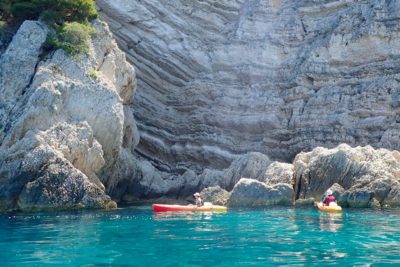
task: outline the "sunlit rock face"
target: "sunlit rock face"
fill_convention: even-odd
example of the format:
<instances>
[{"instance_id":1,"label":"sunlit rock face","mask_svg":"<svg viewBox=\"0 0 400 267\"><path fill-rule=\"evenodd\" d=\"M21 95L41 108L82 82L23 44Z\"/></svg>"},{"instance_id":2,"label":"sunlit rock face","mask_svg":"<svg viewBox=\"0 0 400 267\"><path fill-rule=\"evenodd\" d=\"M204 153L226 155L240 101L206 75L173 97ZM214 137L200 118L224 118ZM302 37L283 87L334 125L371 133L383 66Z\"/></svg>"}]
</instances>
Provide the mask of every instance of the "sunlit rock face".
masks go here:
<instances>
[{"instance_id":1,"label":"sunlit rock face","mask_svg":"<svg viewBox=\"0 0 400 267\"><path fill-rule=\"evenodd\" d=\"M120 47L137 69L138 87L134 105L135 115L141 136L138 153L155 162L158 167L170 172L186 168L201 169L205 167L224 168L239 155L251 151L263 152L273 160L291 161L298 152L319 146L333 147L341 143L400 149L400 74L400 2L392 0L353 1L349 0L328 1L294 0L210 0L198 1L176 0L151 0L141 1L119 0L97 0L102 18L109 23Z\"/></svg>"},{"instance_id":2,"label":"sunlit rock face","mask_svg":"<svg viewBox=\"0 0 400 267\"><path fill-rule=\"evenodd\" d=\"M125 60L125 55L117 46L107 26L99 21L92 22L97 34L89 42L88 53L70 57L60 49L44 55L43 50L49 30L45 24L35 21L25 21L13 38L6 51L0 56L0 211L30 211L87 208L113 208L117 204L111 199L120 180L130 179L132 175L132 163L135 159L131 153L139 140L131 105L136 88L134 68Z\"/></svg>"}]
</instances>

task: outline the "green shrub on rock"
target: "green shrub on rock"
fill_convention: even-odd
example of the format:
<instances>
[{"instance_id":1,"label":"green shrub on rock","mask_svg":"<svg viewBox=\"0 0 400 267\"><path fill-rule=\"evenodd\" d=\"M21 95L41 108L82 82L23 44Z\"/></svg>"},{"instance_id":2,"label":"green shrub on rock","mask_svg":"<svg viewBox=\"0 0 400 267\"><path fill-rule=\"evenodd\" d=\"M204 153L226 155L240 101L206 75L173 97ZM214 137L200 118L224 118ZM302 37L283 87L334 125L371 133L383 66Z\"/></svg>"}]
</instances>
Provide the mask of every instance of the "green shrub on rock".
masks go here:
<instances>
[{"instance_id":1,"label":"green shrub on rock","mask_svg":"<svg viewBox=\"0 0 400 267\"><path fill-rule=\"evenodd\" d=\"M64 50L68 54L73 55L86 52L88 51L88 45L90 38L95 32L95 31L91 26L77 22L67 22L57 29L56 33L50 35L48 39L48 45L56 49L60 48Z\"/></svg>"},{"instance_id":2,"label":"green shrub on rock","mask_svg":"<svg viewBox=\"0 0 400 267\"><path fill-rule=\"evenodd\" d=\"M88 51L88 43L90 36L94 31L88 22L98 17L95 7L95 0L1 0L0 7L0 21L10 24L19 24L28 19L33 20L41 19L47 23L51 28L55 30L55 33L49 36L46 49L52 49L63 48L69 55Z\"/></svg>"},{"instance_id":3,"label":"green shrub on rock","mask_svg":"<svg viewBox=\"0 0 400 267\"><path fill-rule=\"evenodd\" d=\"M40 1L17 1L14 3L12 3L11 8L11 16L19 21L30 20L34 20L38 18L42 11L42 6L36 3Z\"/></svg>"}]
</instances>

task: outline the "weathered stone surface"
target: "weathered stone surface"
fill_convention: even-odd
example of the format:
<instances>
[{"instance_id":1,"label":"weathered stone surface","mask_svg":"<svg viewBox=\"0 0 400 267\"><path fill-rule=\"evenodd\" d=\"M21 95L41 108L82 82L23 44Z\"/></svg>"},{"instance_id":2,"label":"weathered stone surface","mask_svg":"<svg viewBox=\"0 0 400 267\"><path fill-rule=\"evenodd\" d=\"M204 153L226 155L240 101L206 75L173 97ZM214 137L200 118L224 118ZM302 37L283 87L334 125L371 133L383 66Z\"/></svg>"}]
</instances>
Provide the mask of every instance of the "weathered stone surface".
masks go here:
<instances>
[{"instance_id":1,"label":"weathered stone surface","mask_svg":"<svg viewBox=\"0 0 400 267\"><path fill-rule=\"evenodd\" d=\"M268 156L262 154L257 152L251 152L233 161L231 165L225 170L221 183L221 187L229 191L230 191L241 178L244 177L255 179L259 181L265 181L265 173L267 168L271 162Z\"/></svg>"},{"instance_id":2,"label":"weathered stone surface","mask_svg":"<svg viewBox=\"0 0 400 267\"><path fill-rule=\"evenodd\" d=\"M316 202L314 198L309 198L305 199L297 199L295 202L295 206L297 207L314 206L315 206L315 202Z\"/></svg>"},{"instance_id":3,"label":"weathered stone surface","mask_svg":"<svg viewBox=\"0 0 400 267\"><path fill-rule=\"evenodd\" d=\"M289 162L301 151L308 151L318 146L334 147L341 143L400 149L399 129L400 87L399 83L400 63L400 7L396 1L373 0L369 1L340 0L312 1L301 0L221 1L151 0L147 1L97 0L103 19L109 22L121 48L127 53L129 59L137 68L138 83L140 87L135 100L135 114L142 137L138 150L161 166L168 166L172 172L179 166L201 169L206 168L225 169L238 155L257 150L273 159Z\"/></svg>"},{"instance_id":4,"label":"weathered stone surface","mask_svg":"<svg viewBox=\"0 0 400 267\"><path fill-rule=\"evenodd\" d=\"M200 194L204 202L210 202L214 204L215 205L226 205L229 197L229 192L223 189L218 186L214 186L212 187L208 187L204 189L200 192Z\"/></svg>"},{"instance_id":5,"label":"weathered stone surface","mask_svg":"<svg viewBox=\"0 0 400 267\"><path fill-rule=\"evenodd\" d=\"M287 184L280 183L273 186L268 186L264 183L258 181L254 179L242 178L235 186L230 194L228 201L228 206L233 207L259 207L271 205L288 205L292 204L293 198L293 187Z\"/></svg>"},{"instance_id":6,"label":"weathered stone surface","mask_svg":"<svg viewBox=\"0 0 400 267\"><path fill-rule=\"evenodd\" d=\"M221 171L208 169L206 168L199 176L198 178L199 182L199 188L200 190L208 187L216 186L220 186L224 187L225 183L225 178L224 174L226 174L227 170Z\"/></svg>"},{"instance_id":7,"label":"weathered stone surface","mask_svg":"<svg viewBox=\"0 0 400 267\"><path fill-rule=\"evenodd\" d=\"M40 22L25 21L0 59L0 177L2 179L0 191L1 210L27 210L112 207L116 205L104 191L108 184L115 186L120 181L113 181L112 171L119 172L118 179L131 179L132 170L126 170L127 164L123 165L125 169L121 171L115 168L117 162L127 161L129 156L120 151L124 150L131 154L138 141L138 134L132 114L132 98L136 88L134 69L126 62L123 54L118 48L106 26L98 21L93 23L99 35L90 42L89 54L74 58L67 56L61 49L41 58L41 48L46 39L48 28ZM122 155L126 155L122 160L118 157ZM121 177L124 171L127 176Z\"/></svg>"},{"instance_id":8,"label":"weathered stone surface","mask_svg":"<svg viewBox=\"0 0 400 267\"><path fill-rule=\"evenodd\" d=\"M369 146L352 148L347 145L343 144L333 149L317 148L308 153L301 153L296 157L294 162L296 182L295 187L296 199L306 199L312 197L319 200L324 193L329 188L334 191L335 196L342 205L353 207L367 207L372 205L376 205L376 200L382 205L399 205L398 187L400 180L400 153L397 151L391 151L384 149L374 149Z\"/></svg>"},{"instance_id":9,"label":"weathered stone surface","mask_svg":"<svg viewBox=\"0 0 400 267\"><path fill-rule=\"evenodd\" d=\"M29 85L35 73L41 52L41 48L47 37L48 29L41 23L34 21L26 21L15 36L5 52L1 57L0 62L0 92L2 97L0 99L0 108L9 111L12 107L15 101L14 98L19 98L24 92ZM0 117L0 129L5 122L6 117Z\"/></svg>"},{"instance_id":10,"label":"weathered stone surface","mask_svg":"<svg viewBox=\"0 0 400 267\"><path fill-rule=\"evenodd\" d=\"M294 185L294 168L292 164L290 164L279 162L272 162L268 167L265 173L265 183L268 185L273 185L279 183L288 183L286 184Z\"/></svg>"},{"instance_id":11,"label":"weathered stone surface","mask_svg":"<svg viewBox=\"0 0 400 267\"><path fill-rule=\"evenodd\" d=\"M1 182L0 193L0 210L23 210L27 211L49 209L94 208L92 207L103 208L112 207L116 205L104 192L104 188L96 176L92 175L86 175L74 166L73 162L78 165L83 164L79 155L81 153L87 156L86 168L84 168L89 174L104 163L96 143L89 144L92 137L86 125L68 125L64 124L56 126L48 132L37 132L29 131L23 138L9 148L0 150L0 178ZM64 132L58 132L63 128L69 128L66 132L70 135L59 144L60 138L65 137ZM72 162L65 158L72 156L78 161ZM55 137L53 133L61 133Z\"/></svg>"},{"instance_id":12,"label":"weathered stone surface","mask_svg":"<svg viewBox=\"0 0 400 267\"><path fill-rule=\"evenodd\" d=\"M191 170L187 170L182 176L183 180L183 184L180 191L179 192L179 197L191 197L193 193L199 191L199 186L201 182L199 177L195 172Z\"/></svg>"}]
</instances>

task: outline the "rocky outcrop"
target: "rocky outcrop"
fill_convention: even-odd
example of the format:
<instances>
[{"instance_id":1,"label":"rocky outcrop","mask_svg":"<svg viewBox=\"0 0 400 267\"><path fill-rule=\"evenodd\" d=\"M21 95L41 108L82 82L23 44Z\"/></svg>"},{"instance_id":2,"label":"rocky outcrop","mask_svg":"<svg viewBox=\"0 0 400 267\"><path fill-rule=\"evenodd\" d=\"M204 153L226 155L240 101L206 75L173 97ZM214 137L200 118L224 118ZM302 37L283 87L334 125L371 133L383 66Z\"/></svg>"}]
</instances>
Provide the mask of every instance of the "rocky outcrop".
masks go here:
<instances>
[{"instance_id":1,"label":"rocky outcrop","mask_svg":"<svg viewBox=\"0 0 400 267\"><path fill-rule=\"evenodd\" d=\"M212 186L214 187L210 187L203 189L200 193L201 197L204 202L210 202L214 204L215 205L226 205L229 198L229 192L223 189L218 186Z\"/></svg>"},{"instance_id":2,"label":"rocky outcrop","mask_svg":"<svg viewBox=\"0 0 400 267\"><path fill-rule=\"evenodd\" d=\"M279 183L273 186L269 186L262 182L260 182L254 179L242 178L235 186L230 194L228 201L228 207L261 207L273 205L288 205L292 204L293 200L293 188L291 185L283 183Z\"/></svg>"},{"instance_id":3,"label":"rocky outcrop","mask_svg":"<svg viewBox=\"0 0 400 267\"><path fill-rule=\"evenodd\" d=\"M28 210L82 208L89 207L99 208L116 207L115 202L104 192L119 182L114 179L130 179L132 171L123 170L123 162L133 158L132 151L139 141L131 105L136 86L134 69L126 62L124 55L118 48L105 24L93 22L98 35L91 41L89 54L74 58L67 56L61 49L45 56L41 51L49 31L44 24L34 21L25 21L0 59L0 210ZM112 172L120 173L114 178ZM122 171L126 171L126 176L121 175Z\"/></svg>"},{"instance_id":4,"label":"rocky outcrop","mask_svg":"<svg viewBox=\"0 0 400 267\"><path fill-rule=\"evenodd\" d=\"M352 148L344 144L333 149L317 148L310 152L297 155L294 162L296 182L295 187L296 199L303 199L314 198L319 200L325 191L330 188L334 192L336 197L342 205L353 207L362 207L375 206L377 202L382 206L396 206L400 205L399 199L400 173L400 164L399 166L400 154L398 151L391 151L384 149L374 149L370 146Z\"/></svg>"},{"instance_id":5,"label":"rocky outcrop","mask_svg":"<svg viewBox=\"0 0 400 267\"><path fill-rule=\"evenodd\" d=\"M126 180L125 187L128 189L119 196L130 201L144 199L152 199L161 197L180 198L184 198L191 197L193 193L202 190L211 190L216 187L224 191L231 191L235 184L243 177L247 177L261 181L265 181L266 177L265 173L268 167L271 162L267 156L260 153L248 153L238 158L227 168L223 170L204 169L202 173L198 175L192 170L187 170L183 175L178 175L158 170L149 161L132 161L131 163L134 167L134 173L131 175L132 179ZM275 181L279 181L280 177L274 177Z\"/></svg>"},{"instance_id":6,"label":"rocky outcrop","mask_svg":"<svg viewBox=\"0 0 400 267\"><path fill-rule=\"evenodd\" d=\"M274 162L270 164L265 172L265 183L268 185L273 185L279 183L286 183L292 185L293 185L294 181L294 168L292 164L285 163L279 162Z\"/></svg>"},{"instance_id":7,"label":"rocky outcrop","mask_svg":"<svg viewBox=\"0 0 400 267\"><path fill-rule=\"evenodd\" d=\"M270 159L267 156L257 152L253 152L245 155L233 161L231 165L224 172L222 179L222 187L230 191L241 178L244 177L255 179L259 181L264 181L267 168L271 163Z\"/></svg>"},{"instance_id":8,"label":"rocky outcrop","mask_svg":"<svg viewBox=\"0 0 400 267\"><path fill-rule=\"evenodd\" d=\"M309 151L318 146L332 148L344 142L352 146L365 145L400 150L399 120L400 96L399 82L400 8L396 1L373 0L369 1L334 0L320 1L293 0L255 1L223 1L207 0L203 1L169 0L145 1L97 0L102 18L108 22L118 41L119 46L126 52L129 60L135 64L140 89L135 98L135 113L142 138L138 148L139 153L155 162L165 170L178 171L183 167L197 168L199 174L203 168L225 169L239 155L254 151L263 153L273 160L289 162L301 151Z\"/></svg>"}]
</instances>

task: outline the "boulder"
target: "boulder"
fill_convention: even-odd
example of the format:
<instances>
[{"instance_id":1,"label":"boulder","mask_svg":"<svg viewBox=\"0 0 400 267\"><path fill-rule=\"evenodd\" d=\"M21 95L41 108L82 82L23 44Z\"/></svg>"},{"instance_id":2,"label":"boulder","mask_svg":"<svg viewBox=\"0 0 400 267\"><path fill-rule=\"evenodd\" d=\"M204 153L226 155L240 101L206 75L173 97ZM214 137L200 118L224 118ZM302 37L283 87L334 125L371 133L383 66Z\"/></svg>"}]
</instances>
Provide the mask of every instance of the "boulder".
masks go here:
<instances>
[{"instance_id":1,"label":"boulder","mask_svg":"<svg viewBox=\"0 0 400 267\"><path fill-rule=\"evenodd\" d=\"M0 209L9 211L18 210L26 211L47 210L57 210L81 208L103 208L116 207L115 203L104 192L104 188L96 176L86 175L75 167L64 155L60 147L73 148L80 143L79 152L70 150L69 155L74 155L76 164L88 163L85 170L89 172L95 170L101 162L101 156L98 152L95 140L90 144L90 135L81 134L84 132L91 132L80 125L64 125L49 130L54 133L58 133L60 138L69 134L69 138L61 142L51 138L52 134L45 132L36 132L30 131L20 140L9 148L0 151ZM62 127L68 129L65 133L61 131Z\"/></svg>"},{"instance_id":2,"label":"boulder","mask_svg":"<svg viewBox=\"0 0 400 267\"><path fill-rule=\"evenodd\" d=\"M208 187L204 189L200 192L201 197L204 202L210 202L214 204L215 205L226 205L229 197L229 192L223 189L218 186L214 186L212 187Z\"/></svg>"},{"instance_id":3,"label":"boulder","mask_svg":"<svg viewBox=\"0 0 400 267\"><path fill-rule=\"evenodd\" d=\"M320 200L324 192L330 188L334 191L340 203L345 206L356 207L368 207L372 205L376 205L377 200L382 205L396 205L399 198L396 189L400 181L400 166L398 163L400 159L400 153L397 151L392 151L384 149L375 149L370 146L351 148L353 147L343 144L333 149L317 148L307 153L301 153L297 155L293 163L295 170L295 189L296 199L302 199L313 198Z\"/></svg>"},{"instance_id":4,"label":"boulder","mask_svg":"<svg viewBox=\"0 0 400 267\"><path fill-rule=\"evenodd\" d=\"M180 191L179 192L178 196L182 198L189 197L191 201L192 200L192 196L195 192L199 191L199 186L201 182L199 177L195 172L191 170L186 170L182 176L183 182L183 184Z\"/></svg>"},{"instance_id":5,"label":"boulder","mask_svg":"<svg viewBox=\"0 0 400 267\"><path fill-rule=\"evenodd\" d=\"M386 197L382 202L382 206L399 207L400 205L400 183L398 182L393 184L390 191Z\"/></svg>"},{"instance_id":6,"label":"boulder","mask_svg":"<svg viewBox=\"0 0 400 267\"><path fill-rule=\"evenodd\" d=\"M224 183L224 173L223 171L207 169L207 167L199 176L198 178L200 182L199 189L200 190L204 189L205 188L215 186L219 186Z\"/></svg>"},{"instance_id":7,"label":"boulder","mask_svg":"<svg viewBox=\"0 0 400 267\"><path fill-rule=\"evenodd\" d=\"M241 178L235 186L230 194L228 201L228 207L262 207L272 205L288 205L292 204L293 198L293 189L290 185L282 183L277 184L273 186L269 186L262 182L255 180L256 179Z\"/></svg>"},{"instance_id":8,"label":"boulder","mask_svg":"<svg viewBox=\"0 0 400 267\"><path fill-rule=\"evenodd\" d=\"M227 168L224 172L220 186L226 190L230 191L240 179L240 178L245 177L258 180L263 182L265 179L265 174L267 167L271 164L271 160L266 155L256 152L251 152L240 157L232 162L229 168Z\"/></svg>"},{"instance_id":9,"label":"boulder","mask_svg":"<svg viewBox=\"0 0 400 267\"><path fill-rule=\"evenodd\" d=\"M292 185L294 184L294 168L292 164L285 163L279 162L272 162L268 167L266 171L265 172L265 183L268 185L273 185L279 183L286 183Z\"/></svg>"}]
</instances>

